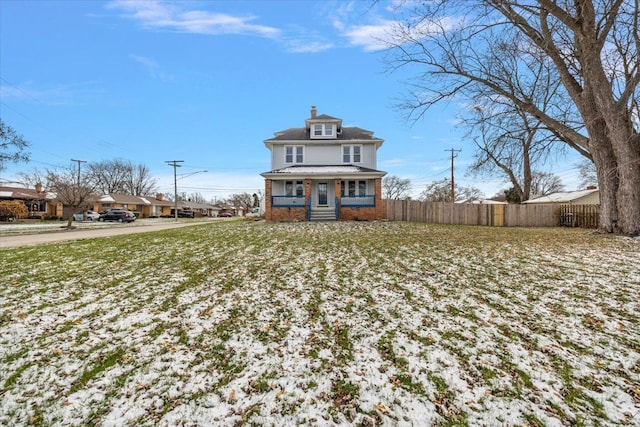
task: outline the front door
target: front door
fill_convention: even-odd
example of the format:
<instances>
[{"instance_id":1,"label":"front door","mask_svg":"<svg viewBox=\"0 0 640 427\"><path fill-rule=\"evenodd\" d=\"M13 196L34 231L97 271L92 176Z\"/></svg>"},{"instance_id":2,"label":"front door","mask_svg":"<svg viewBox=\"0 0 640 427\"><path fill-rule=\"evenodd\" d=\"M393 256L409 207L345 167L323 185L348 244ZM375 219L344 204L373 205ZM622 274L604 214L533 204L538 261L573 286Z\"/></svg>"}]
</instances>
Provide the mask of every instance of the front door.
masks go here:
<instances>
[{"instance_id":1,"label":"front door","mask_svg":"<svg viewBox=\"0 0 640 427\"><path fill-rule=\"evenodd\" d=\"M325 206L328 204L327 183L318 183L318 205L321 206Z\"/></svg>"}]
</instances>

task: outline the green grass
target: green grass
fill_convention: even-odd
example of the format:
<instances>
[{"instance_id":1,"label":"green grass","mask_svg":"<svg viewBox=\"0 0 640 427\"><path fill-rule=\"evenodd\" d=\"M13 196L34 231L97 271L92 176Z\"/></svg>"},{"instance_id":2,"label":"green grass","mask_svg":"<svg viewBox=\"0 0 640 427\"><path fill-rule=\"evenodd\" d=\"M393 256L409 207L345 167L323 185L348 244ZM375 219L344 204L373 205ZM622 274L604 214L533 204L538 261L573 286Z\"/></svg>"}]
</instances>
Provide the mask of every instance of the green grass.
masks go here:
<instances>
[{"instance_id":1,"label":"green grass","mask_svg":"<svg viewBox=\"0 0 640 427\"><path fill-rule=\"evenodd\" d=\"M540 425L556 424L635 425L640 408L639 392L631 385L640 383L639 345L640 253L637 239L591 235L581 230L464 227L382 222L299 223L283 224L223 222L161 232L3 250L0 286L0 425L96 425L124 416L131 425L174 424L192 425L217 419L238 425L321 424L390 425L398 424L465 425L495 424Z\"/></svg>"}]
</instances>

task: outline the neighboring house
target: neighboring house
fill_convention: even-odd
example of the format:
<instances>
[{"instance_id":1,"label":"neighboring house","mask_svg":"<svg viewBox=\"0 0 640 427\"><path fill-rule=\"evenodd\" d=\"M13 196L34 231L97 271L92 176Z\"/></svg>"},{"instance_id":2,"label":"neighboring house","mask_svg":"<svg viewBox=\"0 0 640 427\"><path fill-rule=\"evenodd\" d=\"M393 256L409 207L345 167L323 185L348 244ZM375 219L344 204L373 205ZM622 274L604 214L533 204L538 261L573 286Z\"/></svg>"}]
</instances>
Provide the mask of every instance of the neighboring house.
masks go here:
<instances>
[{"instance_id":1,"label":"neighboring house","mask_svg":"<svg viewBox=\"0 0 640 427\"><path fill-rule=\"evenodd\" d=\"M0 200L15 201L20 201L24 203L29 212L29 217L38 217L42 218L59 216L63 216L63 205L55 200L57 194L49 192L43 190L41 185L36 185L34 189L11 187L0 186Z\"/></svg>"},{"instance_id":2,"label":"neighboring house","mask_svg":"<svg viewBox=\"0 0 640 427\"><path fill-rule=\"evenodd\" d=\"M186 204L186 210L191 210L195 212L196 217L211 217L215 216L218 211L215 206L209 204L203 203L199 203L186 201L182 203Z\"/></svg>"},{"instance_id":3,"label":"neighboring house","mask_svg":"<svg viewBox=\"0 0 640 427\"><path fill-rule=\"evenodd\" d=\"M381 181L386 172L377 170L377 151L383 143L382 139L373 136L373 132L355 127L342 127L342 119L317 114L316 108L312 107L310 116L301 128L292 128L275 133L273 138L263 141L271 153L271 171L260 174L265 178L265 219L269 221L344 220L382 220Z\"/></svg>"},{"instance_id":4,"label":"neighboring house","mask_svg":"<svg viewBox=\"0 0 640 427\"><path fill-rule=\"evenodd\" d=\"M595 188L588 188L590 189L567 192L560 192L537 198L525 201L524 204L563 204L586 205L597 205L600 203L599 196L599 190Z\"/></svg>"},{"instance_id":5,"label":"neighboring house","mask_svg":"<svg viewBox=\"0 0 640 427\"><path fill-rule=\"evenodd\" d=\"M134 212L137 216L142 218L166 216L171 216L171 210L174 206L174 202L164 200L163 194L157 194L156 197L142 196L135 196L123 194L110 194L106 195L98 196L97 200L94 205L94 210L101 211L110 208L123 208ZM183 208L181 201L178 205L179 209Z\"/></svg>"}]
</instances>

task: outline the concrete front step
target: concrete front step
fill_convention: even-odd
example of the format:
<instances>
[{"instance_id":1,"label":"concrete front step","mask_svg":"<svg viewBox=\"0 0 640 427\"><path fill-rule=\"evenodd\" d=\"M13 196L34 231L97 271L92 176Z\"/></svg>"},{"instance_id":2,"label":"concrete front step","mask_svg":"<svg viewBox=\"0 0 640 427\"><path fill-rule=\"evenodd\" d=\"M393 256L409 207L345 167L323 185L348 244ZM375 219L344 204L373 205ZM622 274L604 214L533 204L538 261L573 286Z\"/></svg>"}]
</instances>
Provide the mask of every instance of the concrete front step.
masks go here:
<instances>
[{"instance_id":1,"label":"concrete front step","mask_svg":"<svg viewBox=\"0 0 640 427\"><path fill-rule=\"evenodd\" d=\"M336 221L335 209L324 209L322 210L312 210L310 216L310 221Z\"/></svg>"}]
</instances>

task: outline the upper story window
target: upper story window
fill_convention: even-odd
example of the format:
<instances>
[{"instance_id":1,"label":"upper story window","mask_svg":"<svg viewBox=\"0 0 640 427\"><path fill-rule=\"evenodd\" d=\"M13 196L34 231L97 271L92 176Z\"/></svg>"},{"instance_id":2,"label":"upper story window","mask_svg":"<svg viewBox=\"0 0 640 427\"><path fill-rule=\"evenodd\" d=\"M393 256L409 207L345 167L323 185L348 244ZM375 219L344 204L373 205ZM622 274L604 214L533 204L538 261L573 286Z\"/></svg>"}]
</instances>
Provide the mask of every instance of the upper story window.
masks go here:
<instances>
[{"instance_id":1,"label":"upper story window","mask_svg":"<svg viewBox=\"0 0 640 427\"><path fill-rule=\"evenodd\" d=\"M312 127L312 133L311 138L320 138L335 137L335 124L314 124Z\"/></svg>"},{"instance_id":2,"label":"upper story window","mask_svg":"<svg viewBox=\"0 0 640 427\"><path fill-rule=\"evenodd\" d=\"M343 163L361 163L362 159L362 145L343 145L342 151Z\"/></svg>"},{"instance_id":3,"label":"upper story window","mask_svg":"<svg viewBox=\"0 0 640 427\"><path fill-rule=\"evenodd\" d=\"M304 146L285 146L285 163L304 163Z\"/></svg>"}]
</instances>

